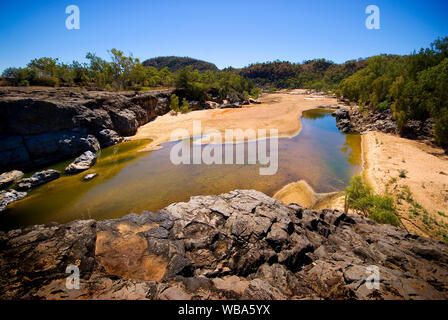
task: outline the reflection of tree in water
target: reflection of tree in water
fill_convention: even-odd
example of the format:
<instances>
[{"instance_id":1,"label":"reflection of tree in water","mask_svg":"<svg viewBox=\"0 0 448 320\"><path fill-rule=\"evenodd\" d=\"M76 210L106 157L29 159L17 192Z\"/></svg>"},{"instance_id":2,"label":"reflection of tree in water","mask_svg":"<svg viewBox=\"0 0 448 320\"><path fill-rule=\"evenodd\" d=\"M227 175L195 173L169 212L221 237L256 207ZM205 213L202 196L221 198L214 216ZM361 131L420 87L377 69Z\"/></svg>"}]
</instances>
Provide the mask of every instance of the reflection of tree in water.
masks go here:
<instances>
[{"instance_id":1,"label":"reflection of tree in water","mask_svg":"<svg viewBox=\"0 0 448 320\"><path fill-rule=\"evenodd\" d=\"M345 157L349 163L353 166L360 166L361 164L361 136L358 134L344 134L345 138L345 142L343 146L340 150L346 155Z\"/></svg>"},{"instance_id":2,"label":"reflection of tree in water","mask_svg":"<svg viewBox=\"0 0 448 320\"><path fill-rule=\"evenodd\" d=\"M328 116L328 112L329 113L332 111L325 109L322 108L318 109L313 109L305 111L302 113L302 117L305 119L309 119L313 120L323 118Z\"/></svg>"}]
</instances>

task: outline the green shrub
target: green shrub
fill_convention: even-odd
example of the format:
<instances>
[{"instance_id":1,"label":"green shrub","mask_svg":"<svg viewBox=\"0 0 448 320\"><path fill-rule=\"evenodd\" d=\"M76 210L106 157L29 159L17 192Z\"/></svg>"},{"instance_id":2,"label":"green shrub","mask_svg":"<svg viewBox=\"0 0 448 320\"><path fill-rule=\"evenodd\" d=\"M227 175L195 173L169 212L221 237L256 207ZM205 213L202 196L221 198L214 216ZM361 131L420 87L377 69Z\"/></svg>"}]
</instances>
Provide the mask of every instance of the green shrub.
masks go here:
<instances>
[{"instance_id":1,"label":"green shrub","mask_svg":"<svg viewBox=\"0 0 448 320\"><path fill-rule=\"evenodd\" d=\"M394 226L397 226L401 223L396 215L395 210L394 201L392 197L386 196L373 195L369 197L369 201L370 205L368 217L376 222L386 224L390 224Z\"/></svg>"},{"instance_id":2,"label":"green shrub","mask_svg":"<svg viewBox=\"0 0 448 320\"><path fill-rule=\"evenodd\" d=\"M170 98L170 109L176 112L178 112L180 111L179 104L179 99L177 95L173 94L172 94Z\"/></svg>"},{"instance_id":3,"label":"green shrub","mask_svg":"<svg viewBox=\"0 0 448 320\"><path fill-rule=\"evenodd\" d=\"M362 213L362 214L379 223L385 223L398 226L400 222L396 215L393 197L385 196L375 195L370 187L364 183L361 176L356 176L351 179L350 184L345 190L347 206L347 209L351 208Z\"/></svg>"},{"instance_id":4,"label":"green shrub","mask_svg":"<svg viewBox=\"0 0 448 320\"><path fill-rule=\"evenodd\" d=\"M399 177L402 178L406 178L407 176L407 171L405 170L399 170Z\"/></svg>"},{"instance_id":5,"label":"green shrub","mask_svg":"<svg viewBox=\"0 0 448 320\"><path fill-rule=\"evenodd\" d=\"M182 113L186 113L190 111L189 109L190 107L186 99L187 98L183 98L182 105L180 109L181 114Z\"/></svg>"}]
</instances>

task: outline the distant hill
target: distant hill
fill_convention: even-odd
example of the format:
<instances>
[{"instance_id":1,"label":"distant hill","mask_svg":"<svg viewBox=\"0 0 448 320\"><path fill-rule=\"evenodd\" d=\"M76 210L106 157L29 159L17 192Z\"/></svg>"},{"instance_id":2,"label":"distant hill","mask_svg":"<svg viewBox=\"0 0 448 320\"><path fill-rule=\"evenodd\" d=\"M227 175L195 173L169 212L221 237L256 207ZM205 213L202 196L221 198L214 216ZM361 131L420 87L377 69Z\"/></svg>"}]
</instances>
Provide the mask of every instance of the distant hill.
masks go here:
<instances>
[{"instance_id":1,"label":"distant hill","mask_svg":"<svg viewBox=\"0 0 448 320\"><path fill-rule=\"evenodd\" d=\"M145 66L150 66L154 67L159 70L164 69L162 68L167 67L171 72L175 72L185 67L190 66L194 69L201 71L205 71L209 70L212 71L216 71L220 70L216 66L216 65L211 63L200 60L187 57L168 56L166 57L158 57L149 59L144 61L143 64Z\"/></svg>"}]
</instances>

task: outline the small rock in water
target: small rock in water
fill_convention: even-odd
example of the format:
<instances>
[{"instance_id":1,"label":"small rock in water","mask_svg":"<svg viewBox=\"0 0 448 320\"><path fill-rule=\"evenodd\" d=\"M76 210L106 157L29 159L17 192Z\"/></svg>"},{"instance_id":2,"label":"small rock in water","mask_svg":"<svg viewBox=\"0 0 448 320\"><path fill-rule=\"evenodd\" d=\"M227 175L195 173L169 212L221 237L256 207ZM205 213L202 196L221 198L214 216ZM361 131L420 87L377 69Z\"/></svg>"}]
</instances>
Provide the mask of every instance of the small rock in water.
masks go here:
<instances>
[{"instance_id":1,"label":"small rock in water","mask_svg":"<svg viewBox=\"0 0 448 320\"><path fill-rule=\"evenodd\" d=\"M2 189L6 188L16 181L23 177L23 172L16 170L12 170L14 171L6 172L0 175L0 189Z\"/></svg>"},{"instance_id":2,"label":"small rock in water","mask_svg":"<svg viewBox=\"0 0 448 320\"><path fill-rule=\"evenodd\" d=\"M91 151L87 151L77 158L70 164L65 168L65 172L69 174L79 173L88 169L95 164L97 158L95 154Z\"/></svg>"},{"instance_id":3,"label":"small rock in water","mask_svg":"<svg viewBox=\"0 0 448 320\"><path fill-rule=\"evenodd\" d=\"M17 189L21 191L30 189L44 184L56 179L60 177L60 172L56 170L52 169L51 169L43 171L33 174L30 178L26 178L22 179L18 182Z\"/></svg>"},{"instance_id":4,"label":"small rock in water","mask_svg":"<svg viewBox=\"0 0 448 320\"><path fill-rule=\"evenodd\" d=\"M84 176L83 180L86 181L88 181L94 178L99 174L96 173L92 173L90 174L86 174L88 175Z\"/></svg>"},{"instance_id":5,"label":"small rock in water","mask_svg":"<svg viewBox=\"0 0 448 320\"><path fill-rule=\"evenodd\" d=\"M13 202L21 199L25 197L27 194L26 192L17 192L16 190L10 189L8 190L0 191L0 212L4 211L9 204Z\"/></svg>"}]
</instances>

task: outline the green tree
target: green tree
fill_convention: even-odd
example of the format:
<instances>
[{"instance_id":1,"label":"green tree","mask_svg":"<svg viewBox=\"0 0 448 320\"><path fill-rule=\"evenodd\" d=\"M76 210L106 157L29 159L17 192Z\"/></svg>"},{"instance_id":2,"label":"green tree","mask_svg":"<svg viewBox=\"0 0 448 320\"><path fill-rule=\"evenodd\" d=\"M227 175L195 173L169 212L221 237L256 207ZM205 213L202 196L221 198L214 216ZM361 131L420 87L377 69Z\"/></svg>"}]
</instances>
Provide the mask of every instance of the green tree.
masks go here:
<instances>
[{"instance_id":1,"label":"green tree","mask_svg":"<svg viewBox=\"0 0 448 320\"><path fill-rule=\"evenodd\" d=\"M190 107L186 99L187 98L183 98L182 105L180 109L181 113L185 113L189 112L189 109Z\"/></svg>"},{"instance_id":2,"label":"green tree","mask_svg":"<svg viewBox=\"0 0 448 320\"><path fill-rule=\"evenodd\" d=\"M178 112L180 111L179 104L179 99L177 95L173 94L172 94L170 98L170 109L176 112Z\"/></svg>"}]
</instances>

